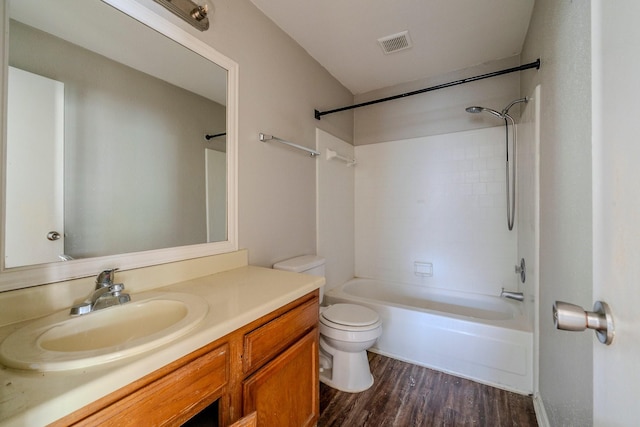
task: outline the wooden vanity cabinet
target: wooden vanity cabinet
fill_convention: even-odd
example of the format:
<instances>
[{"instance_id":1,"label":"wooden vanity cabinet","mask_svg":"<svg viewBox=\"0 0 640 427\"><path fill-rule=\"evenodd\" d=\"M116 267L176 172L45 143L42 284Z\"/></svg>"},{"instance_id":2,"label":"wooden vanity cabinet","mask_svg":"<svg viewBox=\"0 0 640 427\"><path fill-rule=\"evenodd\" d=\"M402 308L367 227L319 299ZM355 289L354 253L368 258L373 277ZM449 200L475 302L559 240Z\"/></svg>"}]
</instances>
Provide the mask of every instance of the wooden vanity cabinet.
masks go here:
<instances>
[{"instance_id":1,"label":"wooden vanity cabinet","mask_svg":"<svg viewBox=\"0 0 640 427\"><path fill-rule=\"evenodd\" d=\"M245 335L244 342L243 371L252 375L246 377L242 383L243 401L243 415L257 411L257 425L263 427L303 427L315 425L319 415L318 322L318 299L311 299Z\"/></svg>"},{"instance_id":2,"label":"wooden vanity cabinet","mask_svg":"<svg viewBox=\"0 0 640 427\"><path fill-rule=\"evenodd\" d=\"M165 426L179 426L214 402L218 401L218 426L228 426L255 412L257 426L298 427L315 425L319 415L318 342L318 291L314 291L237 330L53 423L52 426L93 426L98 425L113 426L142 425Z\"/></svg>"}]
</instances>

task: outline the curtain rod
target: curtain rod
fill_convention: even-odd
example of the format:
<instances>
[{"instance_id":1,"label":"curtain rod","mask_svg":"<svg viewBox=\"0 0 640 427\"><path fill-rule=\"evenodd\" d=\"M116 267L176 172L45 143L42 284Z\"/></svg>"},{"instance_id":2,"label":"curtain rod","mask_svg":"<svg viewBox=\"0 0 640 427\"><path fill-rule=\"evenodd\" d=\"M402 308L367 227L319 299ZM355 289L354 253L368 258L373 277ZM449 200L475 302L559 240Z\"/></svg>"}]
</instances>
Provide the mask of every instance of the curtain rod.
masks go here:
<instances>
[{"instance_id":1,"label":"curtain rod","mask_svg":"<svg viewBox=\"0 0 640 427\"><path fill-rule=\"evenodd\" d=\"M208 140L219 137L228 135L224 131L223 133L211 134L205 134L205 139Z\"/></svg>"},{"instance_id":2,"label":"curtain rod","mask_svg":"<svg viewBox=\"0 0 640 427\"><path fill-rule=\"evenodd\" d=\"M384 102L419 94L445 88L493 77L502 75L514 72L521 71L533 68L540 69L540 61L539 57L536 61L516 67L511 68L484 74L434 86L422 89L401 94L365 102L353 105L325 111L321 111L315 110L315 119L320 120L322 116L335 113L358 108Z\"/></svg>"}]
</instances>

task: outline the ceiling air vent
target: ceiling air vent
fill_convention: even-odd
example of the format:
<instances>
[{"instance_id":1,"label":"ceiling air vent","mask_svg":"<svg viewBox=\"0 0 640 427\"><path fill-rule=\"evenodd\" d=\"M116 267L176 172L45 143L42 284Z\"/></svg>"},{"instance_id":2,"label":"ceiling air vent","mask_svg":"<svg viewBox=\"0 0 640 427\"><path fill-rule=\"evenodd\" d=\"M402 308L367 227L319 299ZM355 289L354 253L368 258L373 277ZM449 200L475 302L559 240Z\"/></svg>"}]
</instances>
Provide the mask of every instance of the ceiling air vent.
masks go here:
<instances>
[{"instance_id":1,"label":"ceiling air vent","mask_svg":"<svg viewBox=\"0 0 640 427\"><path fill-rule=\"evenodd\" d=\"M410 48L412 45L408 30L399 33L380 38L378 39L378 43L379 43L384 53L387 54L396 52Z\"/></svg>"}]
</instances>

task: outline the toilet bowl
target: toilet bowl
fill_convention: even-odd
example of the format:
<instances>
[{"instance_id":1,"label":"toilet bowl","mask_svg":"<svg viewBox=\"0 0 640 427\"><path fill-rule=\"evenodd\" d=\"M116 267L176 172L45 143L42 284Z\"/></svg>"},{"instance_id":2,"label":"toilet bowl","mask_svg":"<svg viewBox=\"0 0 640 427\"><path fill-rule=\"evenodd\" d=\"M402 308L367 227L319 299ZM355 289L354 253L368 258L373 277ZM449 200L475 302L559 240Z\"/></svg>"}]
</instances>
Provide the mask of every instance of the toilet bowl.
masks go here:
<instances>
[{"instance_id":1,"label":"toilet bowl","mask_svg":"<svg viewBox=\"0 0 640 427\"><path fill-rule=\"evenodd\" d=\"M331 387L348 392L362 392L373 385L374 379L370 371L366 350L370 348L381 334L382 328L382 323L377 313L369 308L353 304L336 304L323 309L320 314L320 335L321 367L320 380Z\"/></svg>"},{"instance_id":2,"label":"toilet bowl","mask_svg":"<svg viewBox=\"0 0 640 427\"><path fill-rule=\"evenodd\" d=\"M336 304L328 307L320 307L319 326L320 340L320 381L331 387L348 392L360 392L370 388L374 381L370 371L366 350L370 348L381 334L382 324L380 318L376 312L366 307L353 304ZM324 276L324 259L317 256L310 255L293 258L274 264L274 269ZM323 288L320 288L320 304L323 299Z\"/></svg>"}]
</instances>

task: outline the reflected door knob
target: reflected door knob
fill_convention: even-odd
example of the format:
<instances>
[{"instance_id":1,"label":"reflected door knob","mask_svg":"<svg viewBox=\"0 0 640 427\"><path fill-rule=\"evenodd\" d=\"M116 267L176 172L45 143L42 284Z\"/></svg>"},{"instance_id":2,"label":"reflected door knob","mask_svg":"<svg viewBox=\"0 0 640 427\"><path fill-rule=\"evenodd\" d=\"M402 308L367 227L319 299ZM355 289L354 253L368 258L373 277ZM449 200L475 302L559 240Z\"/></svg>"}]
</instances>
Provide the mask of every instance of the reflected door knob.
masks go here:
<instances>
[{"instance_id":1,"label":"reflected door knob","mask_svg":"<svg viewBox=\"0 0 640 427\"><path fill-rule=\"evenodd\" d=\"M61 238L61 234L56 231L50 231L47 235L47 239L51 241L55 241L60 239Z\"/></svg>"},{"instance_id":2,"label":"reflected door knob","mask_svg":"<svg viewBox=\"0 0 640 427\"><path fill-rule=\"evenodd\" d=\"M583 331L587 329L594 329L600 342L609 345L613 341L614 333L614 326L609 305L600 301L596 301L592 312L586 311L582 307L572 304L560 301L556 301L553 307L553 314L554 324L557 329L569 331Z\"/></svg>"}]
</instances>

